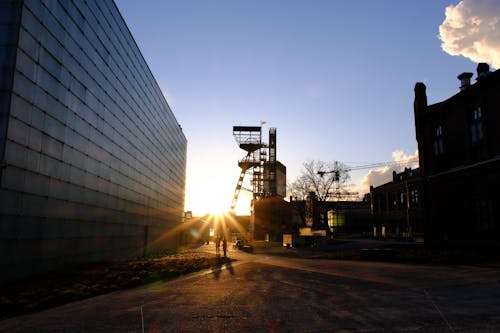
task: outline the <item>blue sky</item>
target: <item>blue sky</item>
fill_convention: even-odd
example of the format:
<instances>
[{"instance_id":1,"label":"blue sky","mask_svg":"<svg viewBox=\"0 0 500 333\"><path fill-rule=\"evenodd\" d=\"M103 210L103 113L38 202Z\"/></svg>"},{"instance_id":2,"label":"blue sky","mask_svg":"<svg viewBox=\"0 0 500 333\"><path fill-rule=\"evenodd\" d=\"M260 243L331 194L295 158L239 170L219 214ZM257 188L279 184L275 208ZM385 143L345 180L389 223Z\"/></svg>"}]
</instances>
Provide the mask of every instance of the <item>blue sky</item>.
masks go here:
<instances>
[{"instance_id":1,"label":"blue sky","mask_svg":"<svg viewBox=\"0 0 500 333\"><path fill-rule=\"evenodd\" d=\"M261 120L267 121L264 131L271 127L277 127L278 159L287 166L287 178L292 181L299 175L303 162L312 159L328 161L338 160L350 165L392 160L393 151L402 151L409 155L414 154L416 149L413 115L413 86L419 81L426 83L429 103L445 99L458 91L459 82L455 77L464 71L475 72L476 63L462 56L452 56L442 50L438 27L445 21L445 8L459 1L441 0L409 1L266 1L116 0L117 5L185 133L188 140L188 152L186 208L196 215L229 208L239 173L237 161L245 155L232 138L232 125L260 125ZM248 198L243 195L236 209L241 213L248 211ZM352 183L357 184L368 170L351 173Z\"/></svg>"}]
</instances>

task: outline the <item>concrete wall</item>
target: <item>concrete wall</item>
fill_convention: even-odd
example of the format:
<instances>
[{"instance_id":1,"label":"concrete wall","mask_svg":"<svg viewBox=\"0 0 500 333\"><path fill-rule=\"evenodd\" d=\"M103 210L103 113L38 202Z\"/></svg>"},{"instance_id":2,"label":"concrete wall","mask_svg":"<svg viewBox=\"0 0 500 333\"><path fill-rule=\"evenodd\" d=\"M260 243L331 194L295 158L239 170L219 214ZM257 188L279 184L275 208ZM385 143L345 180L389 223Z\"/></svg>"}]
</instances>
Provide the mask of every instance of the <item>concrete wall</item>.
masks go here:
<instances>
[{"instance_id":1,"label":"concrete wall","mask_svg":"<svg viewBox=\"0 0 500 333\"><path fill-rule=\"evenodd\" d=\"M25 0L23 4L17 51L15 58L12 89L9 95L10 100L0 190L0 270L13 277L36 273L68 263L115 259L143 253L149 249L175 246L179 238L172 232L181 221L184 205L186 154L186 138L113 1L75 1Z\"/></svg>"}]
</instances>

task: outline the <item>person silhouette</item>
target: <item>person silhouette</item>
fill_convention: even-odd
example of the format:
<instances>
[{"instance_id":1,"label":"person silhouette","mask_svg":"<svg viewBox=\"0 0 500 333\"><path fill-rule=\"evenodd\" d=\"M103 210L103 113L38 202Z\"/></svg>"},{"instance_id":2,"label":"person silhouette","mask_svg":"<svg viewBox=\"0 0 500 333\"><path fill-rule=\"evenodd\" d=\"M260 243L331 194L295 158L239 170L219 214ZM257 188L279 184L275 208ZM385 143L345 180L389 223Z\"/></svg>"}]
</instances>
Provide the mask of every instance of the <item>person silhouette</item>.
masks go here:
<instances>
[{"instance_id":1,"label":"person silhouette","mask_svg":"<svg viewBox=\"0 0 500 333\"><path fill-rule=\"evenodd\" d=\"M226 257L227 251L227 241L225 237L224 237L222 241L222 245L223 249L224 257Z\"/></svg>"},{"instance_id":2,"label":"person silhouette","mask_svg":"<svg viewBox=\"0 0 500 333\"><path fill-rule=\"evenodd\" d=\"M216 256L220 256L220 242L221 240L219 236L218 235L215 239L216 252Z\"/></svg>"}]
</instances>

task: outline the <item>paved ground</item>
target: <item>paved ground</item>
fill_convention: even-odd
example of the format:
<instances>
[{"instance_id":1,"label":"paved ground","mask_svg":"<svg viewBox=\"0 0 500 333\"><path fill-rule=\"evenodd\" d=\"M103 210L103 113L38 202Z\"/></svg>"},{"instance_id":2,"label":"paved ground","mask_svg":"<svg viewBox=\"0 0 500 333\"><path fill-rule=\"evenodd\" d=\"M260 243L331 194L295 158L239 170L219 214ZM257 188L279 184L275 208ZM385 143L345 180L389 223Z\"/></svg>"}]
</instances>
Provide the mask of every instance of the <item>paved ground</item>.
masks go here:
<instances>
[{"instance_id":1,"label":"paved ground","mask_svg":"<svg viewBox=\"0 0 500 333\"><path fill-rule=\"evenodd\" d=\"M238 260L219 269L205 271L177 279L104 295L37 313L0 321L0 332L162 332L415 332L500 332L500 268L481 266L432 266L352 261L315 260L270 256L263 254L253 255L232 251L228 254Z\"/></svg>"}]
</instances>

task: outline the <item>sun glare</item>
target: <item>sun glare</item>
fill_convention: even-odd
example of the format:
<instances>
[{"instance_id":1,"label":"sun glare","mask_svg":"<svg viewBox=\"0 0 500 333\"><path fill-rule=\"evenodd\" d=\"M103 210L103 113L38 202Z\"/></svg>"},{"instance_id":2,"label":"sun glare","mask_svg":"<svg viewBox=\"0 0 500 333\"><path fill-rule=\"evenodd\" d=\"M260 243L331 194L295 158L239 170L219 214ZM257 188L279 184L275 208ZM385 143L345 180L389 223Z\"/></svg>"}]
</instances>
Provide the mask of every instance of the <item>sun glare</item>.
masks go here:
<instances>
[{"instance_id":1,"label":"sun glare","mask_svg":"<svg viewBox=\"0 0 500 333\"><path fill-rule=\"evenodd\" d=\"M208 211L210 215L219 216L219 217L228 213L229 209L227 206L223 206L215 207L217 206L212 206Z\"/></svg>"},{"instance_id":2,"label":"sun glare","mask_svg":"<svg viewBox=\"0 0 500 333\"><path fill-rule=\"evenodd\" d=\"M230 207L230 200L224 195L218 195L218 193L211 193L210 195L206 195L202 197L200 197L198 202L196 202L196 207L193 207L197 212L199 214L222 215L228 212Z\"/></svg>"},{"instance_id":3,"label":"sun glare","mask_svg":"<svg viewBox=\"0 0 500 333\"><path fill-rule=\"evenodd\" d=\"M230 237L232 239L233 234L246 235L247 231L237 220L234 214L229 212L226 212L221 214L210 214L207 221L210 226L210 237Z\"/></svg>"}]
</instances>

